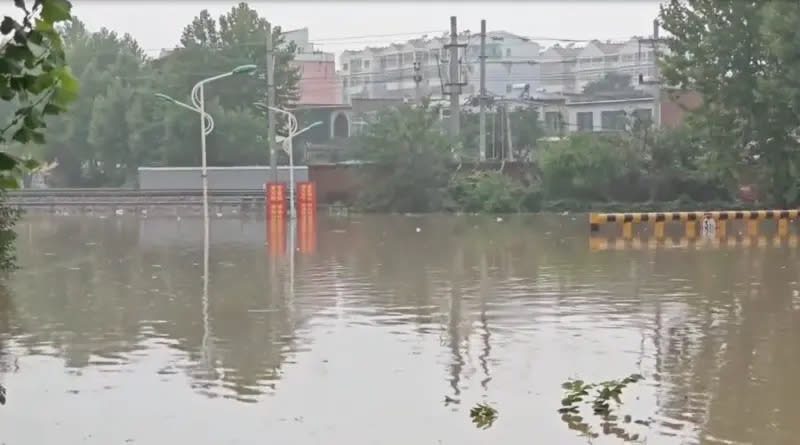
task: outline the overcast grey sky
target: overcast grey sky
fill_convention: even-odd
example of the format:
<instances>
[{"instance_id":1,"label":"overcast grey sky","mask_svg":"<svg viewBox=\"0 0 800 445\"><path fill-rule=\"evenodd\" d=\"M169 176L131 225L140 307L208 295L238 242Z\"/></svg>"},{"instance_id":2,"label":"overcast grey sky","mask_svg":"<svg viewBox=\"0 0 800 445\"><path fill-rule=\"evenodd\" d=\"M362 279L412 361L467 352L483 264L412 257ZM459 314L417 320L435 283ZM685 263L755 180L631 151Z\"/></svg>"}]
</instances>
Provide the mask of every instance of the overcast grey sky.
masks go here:
<instances>
[{"instance_id":1,"label":"overcast grey sky","mask_svg":"<svg viewBox=\"0 0 800 445\"><path fill-rule=\"evenodd\" d=\"M289 2L252 1L248 3L270 21L287 29L308 27L312 41L320 45L320 49L340 54L344 49L360 49L368 45L375 46L416 37L425 32L449 30L449 16L457 15L459 29L479 32L481 19L486 19L488 30L503 30L530 37L552 37L574 39L624 39L634 35L651 34L653 20L658 12L658 1L649 0L576 2L563 0L551 2L540 1L496 2L489 1L451 2L340 2L336 1L316 2L295 1ZM182 29L203 9L208 9L215 18L229 9L239 1L121 1L75 0L73 12L93 31L103 26L119 32L132 34L151 55L156 55L159 48L174 47L177 43ZM351 37L393 34L401 34L393 37Z\"/></svg>"}]
</instances>

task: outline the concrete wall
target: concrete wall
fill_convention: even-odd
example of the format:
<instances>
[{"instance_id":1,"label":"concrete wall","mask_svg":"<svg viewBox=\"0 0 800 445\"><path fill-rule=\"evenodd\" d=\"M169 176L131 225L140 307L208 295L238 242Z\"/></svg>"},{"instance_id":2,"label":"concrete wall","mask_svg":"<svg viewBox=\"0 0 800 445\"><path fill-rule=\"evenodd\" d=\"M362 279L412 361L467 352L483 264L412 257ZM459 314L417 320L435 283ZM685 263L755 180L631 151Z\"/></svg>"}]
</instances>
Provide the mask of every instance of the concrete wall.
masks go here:
<instances>
[{"instance_id":1,"label":"concrete wall","mask_svg":"<svg viewBox=\"0 0 800 445\"><path fill-rule=\"evenodd\" d=\"M208 174L209 189L216 190L263 190L265 184L270 176L270 168L266 166L255 166L251 167L208 167ZM193 190L202 189L201 169L199 167L151 168L140 167L138 171L139 181L139 188L143 190L164 189L180 189ZM295 182L303 182L308 180L308 166L295 166ZM289 166L279 166L279 182L289 183Z\"/></svg>"},{"instance_id":2,"label":"concrete wall","mask_svg":"<svg viewBox=\"0 0 800 445\"><path fill-rule=\"evenodd\" d=\"M593 131L603 131L602 124L602 112L607 111L624 111L629 115L638 109L649 110L653 113L653 101L652 98L639 99L608 101L602 101L582 103L567 103L567 132L578 132L578 113L591 112L593 115Z\"/></svg>"}]
</instances>

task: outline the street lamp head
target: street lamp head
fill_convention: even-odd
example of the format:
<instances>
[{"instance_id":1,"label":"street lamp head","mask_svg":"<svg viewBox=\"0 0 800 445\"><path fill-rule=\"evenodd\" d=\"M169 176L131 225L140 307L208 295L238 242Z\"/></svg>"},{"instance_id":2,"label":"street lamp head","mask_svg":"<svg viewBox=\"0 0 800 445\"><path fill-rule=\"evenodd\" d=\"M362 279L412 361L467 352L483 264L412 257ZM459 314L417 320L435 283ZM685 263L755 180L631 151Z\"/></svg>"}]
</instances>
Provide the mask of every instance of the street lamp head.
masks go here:
<instances>
[{"instance_id":1,"label":"street lamp head","mask_svg":"<svg viewBox=\"0 0 800 445\"><path fill-rule=\"evenodd\" d=\"M249 64L247 65L242 65L235 68L231 71L231 74L236 75L241 75L253 73L257 68L257 66L253 64Z\"/></svg>"},{"instance_id":2,"label":"street lamp head","mask_svg":"<svg viewBox=\"0 0 800 445\"><path fill-rule=\"evenodd\" d=\"M154 96L157 97L157 98L167 102L175 102L175 100L169 96L165 94L159 93L155 93Z\"/></svg>"}]
</instances>

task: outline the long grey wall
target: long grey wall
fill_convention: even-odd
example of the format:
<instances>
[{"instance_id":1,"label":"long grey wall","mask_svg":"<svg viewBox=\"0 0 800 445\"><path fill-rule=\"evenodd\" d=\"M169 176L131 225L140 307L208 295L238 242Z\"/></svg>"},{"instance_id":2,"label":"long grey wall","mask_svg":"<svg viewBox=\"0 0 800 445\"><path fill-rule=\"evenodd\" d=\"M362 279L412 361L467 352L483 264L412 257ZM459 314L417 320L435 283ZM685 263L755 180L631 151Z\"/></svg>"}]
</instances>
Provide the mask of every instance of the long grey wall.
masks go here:
<instances>
[{"instance_id":1,"label":"long grey wall","mask_svg":"<svg viewBox=\"0 0 800 445\"><path fill-rule=\"evenodd\" d=\"M181 189L190 190L202 188L201 171L200 167L159 167L155 168L141 167L138 170L139 188L143 190L166 189ZM263 190L265 182L269 180L271 174L269 167L252 166L254 167L208 167L208 182L210 190ZM308 181L308 166L294 166L295 183ZM289 180L290 166L278 166L278 181L288 184Z\"/></svg>"}]
</instances>

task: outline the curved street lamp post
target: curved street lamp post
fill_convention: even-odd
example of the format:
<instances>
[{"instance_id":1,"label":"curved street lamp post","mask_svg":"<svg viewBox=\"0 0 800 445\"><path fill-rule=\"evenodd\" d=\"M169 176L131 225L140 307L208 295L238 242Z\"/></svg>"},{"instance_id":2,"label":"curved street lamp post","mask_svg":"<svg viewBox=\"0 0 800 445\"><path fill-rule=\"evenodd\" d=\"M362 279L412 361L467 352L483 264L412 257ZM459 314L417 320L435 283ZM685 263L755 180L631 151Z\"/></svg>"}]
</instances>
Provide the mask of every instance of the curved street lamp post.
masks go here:
<instances>
[{"instance_id":1,"label":"curved street lamp post","mask_svg":"<svg viewBox=\"0 0 800 445\"><path fill-rule=\"evenodd\" d=\"M191 93L192 105L181 102L165 94L156 92L155 96L160 99L201 114L201 151L202 161L201 172L203 195L204 232L203 251L203 315L204 327L203 348L204 356L207 355L209 329L208 320L208 294L209 272L209 223L206 142L206 136L212 132L214 127L213 118L205 111L204 94L204 85L209 82L227 77L252 73L257 69L257 65L242 65L228 72L202 80L193 86Z\"/></svg>"}]
</instances>

